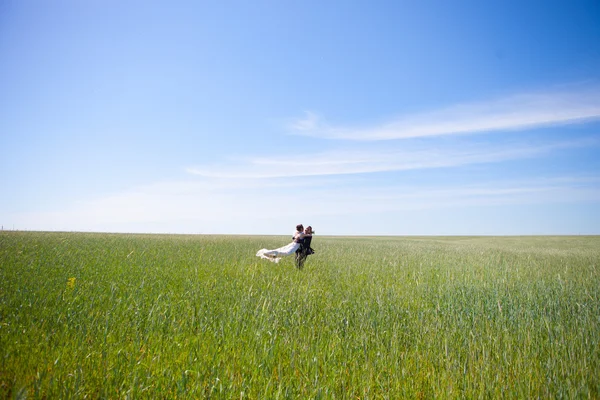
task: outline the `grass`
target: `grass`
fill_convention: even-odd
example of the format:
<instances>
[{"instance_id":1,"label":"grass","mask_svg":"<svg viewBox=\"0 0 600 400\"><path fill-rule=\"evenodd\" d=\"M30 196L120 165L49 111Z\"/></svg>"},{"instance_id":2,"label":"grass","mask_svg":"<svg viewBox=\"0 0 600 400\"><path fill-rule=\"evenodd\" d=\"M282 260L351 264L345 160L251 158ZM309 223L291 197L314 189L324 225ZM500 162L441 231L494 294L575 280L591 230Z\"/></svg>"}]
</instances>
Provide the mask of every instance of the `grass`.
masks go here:
<instances>
[{"instance_id":1,"label":"grass","mask_svg":"<svg viewBox=\"0 0 600 400\"><path fill-rule=\"evenodd\" d=\"M281 247L288 237L256 236L113 235L108 234L0 232L0 398L300 398L378 399L383 398L600 398L600 237L404 237L396 238L314 237L313 246L318 254L309 257L303 271L295 270L292 256L276 265L253 256L258 249Z\"/></svg>"}]
</instances>

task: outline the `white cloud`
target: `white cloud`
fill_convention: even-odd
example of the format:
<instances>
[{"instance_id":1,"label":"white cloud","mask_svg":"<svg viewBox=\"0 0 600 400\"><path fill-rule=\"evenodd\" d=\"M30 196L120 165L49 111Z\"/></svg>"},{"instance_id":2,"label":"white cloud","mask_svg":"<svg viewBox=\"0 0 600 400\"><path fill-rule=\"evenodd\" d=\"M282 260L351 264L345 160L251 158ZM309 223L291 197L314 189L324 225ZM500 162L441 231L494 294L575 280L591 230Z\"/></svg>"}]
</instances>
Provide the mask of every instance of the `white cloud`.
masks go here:
<instances>
[{"instance_id":1,"label":"white cloud","mask_svg":"<svg viewBox=\"0 0 600 400\"><path fill-rule=\"evenodd\" d=\"M386 147L377 149L353 150L340 150L311 154L252 158L232 165L210 165L187 168L188 173L205 177L227 179L254 179L356 174L450 167L482 163L489 163L541 156L556 150L593 145L597 145L598 141L594 138L540 144L534 143L504 144L475 144L447 145L439 144L434 147L429 144L409 144L397 149Z\"/></svg>"},{"instance_id":2,"label":"white cloud","mask_svg":"<svg viewBox=\"0 0 600 400\"><path fill-rule=\"evenodd\" d=\"M515 204L536 204L595 202L600 201L600 181L596 178L582 178L576 179L556 178L554 179L543 179L532 181L518 181L490 184L486 183L440 188L429 187L423 188L382 188L374 190L364 197L375 203L380 203L379 207L389 209L435 209L471 206L485 206Z\"/></svg>"},{"instance_id":3,"label":"white cloud","mask_svg":"<svg viewBox=\"0 0 600 400\"><path fill-rule=\"evenodd\" d=\"M301 119L296 120L291 123L290 128L297 131L306 131L310 132L318 128L320 124L319 117L314 113L310 111L305 111L305 117Z\"/></svg>"},{"instance_id":4,"label":"white cloud","mask_svg":"<svg viewBox=\"0 0 600 400\"><path fill-rule=\"evenodd\" d=\"M366 232L378 233L379 226L388 233L411 233L411 231L389 231L394 222L407 216L419 223L413 211L436 211L438 215L470 207L491 207L500 205L600 202L600 185L597 177L562 177L514 182L472 182L445 186L444 180L408 187L401 179L378 180L380 186L357 174L444 168L542 157L570 148L598 147L600 140L596 137L556 140L541 139L539 135L474 141L473 137L432 138L380 142L385 140L534 127L600 118L600 90L524 94L491 102L451 107L426 114L410 116L371 128L341 128L328 126L317 115L308 113L306 118L294 124L295 133L361 141L361 143L345 142L346 147L306 154L279 154L235 159L233 163L198 165L187 168L188 180L150 184L53 211L0 215L2 221L14 222L19 229L117 231L119 232L178 232L178 233L285 233L298 222L356 221L358 216L387 213L389 222L361 216Z\"/></svg>"},{"instance_id":5,"label":"white cloud","mask_svg":"<svg viewBox=\"0 0 600 400\"><path fill-rule=\"evenodd\" d=\"M490 101L457 105L412 115L406 115L378 125L358 127L348 126L339 126L328 124L312 112L307 113L306 117L293 122L290 126L291 133L324 138L363 141L375 141L435 136L478 133L505 130L520 130L555 125L577 123L600 119L600 86L581 87L542 92L518 94Z\"/></svg>"},{"instance_id":6,"label":"white cloud","mask_svg":"<svg viewBox=\"0 0 600 400\"><path fill-rule=\"evenodd\" d=\"M285 233L298 222L314 223L334 219L342 221L374 213L387 213L392 221L396 214L422 210L449 210L473 206L489 207L503 205L600 202L600 182L597 177L558 177L560 178L448 186L409 186L396 184L372 187L356 186L352 180L329 181L330 185L307 185L303 187L276 187L261 184L265 181L253 181L241 186L223 186L211 181L163 182L136 188L92 201L79 203L53 212L33 212L9 216L3 220L13 220L19 229L137 232L221 233ZM376 233L376 226L388 226L388 221L375 221L367 228Z\"/></svg>"}]
</instances>

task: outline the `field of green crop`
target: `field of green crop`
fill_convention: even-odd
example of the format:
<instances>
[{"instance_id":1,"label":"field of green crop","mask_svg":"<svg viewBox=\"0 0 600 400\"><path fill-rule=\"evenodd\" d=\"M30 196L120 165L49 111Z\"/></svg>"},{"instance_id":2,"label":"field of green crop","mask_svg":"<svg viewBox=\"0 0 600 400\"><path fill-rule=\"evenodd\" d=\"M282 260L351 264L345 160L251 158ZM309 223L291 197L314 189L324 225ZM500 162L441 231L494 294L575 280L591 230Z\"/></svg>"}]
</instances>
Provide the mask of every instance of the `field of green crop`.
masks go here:
<instances>
[{"instance_id":1,"label":"field of green crop","mask_svg":"<svg viewBox=\"0 0 600 400\"><path fill-rule=\"evenodd\" d=\"M445 237L351 238L314 236L313 247L318 253L309 257L303 270L295 269L292 257L276 264L254 257L257 249L284 246L289 237L261 236L125 235L66 233L1 232L0 237L0 398L283 398L369 399L392 398L600 398L600 237Z\"/></svg>"}]
</instances>

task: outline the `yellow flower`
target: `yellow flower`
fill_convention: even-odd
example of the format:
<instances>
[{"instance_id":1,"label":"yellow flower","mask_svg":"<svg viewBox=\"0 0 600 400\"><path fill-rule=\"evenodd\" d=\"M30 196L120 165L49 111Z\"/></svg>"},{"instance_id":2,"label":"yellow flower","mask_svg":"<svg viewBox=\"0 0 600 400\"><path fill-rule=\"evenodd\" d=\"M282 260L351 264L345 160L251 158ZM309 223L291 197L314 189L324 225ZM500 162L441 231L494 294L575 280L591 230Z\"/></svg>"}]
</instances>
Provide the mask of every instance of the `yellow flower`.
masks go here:
<instances>
[{"instance_id":1,"label":"yellow flower","mask_svg":"<svg viewBox=\"0 0 600 400\"><path fill-rule=\"evenodd\" d=\"M68 279L67 283L67 287L71 289L73 289L75 285L75 282L76 278L74 277L72 277Z\"/></svg>"}]
</instances>

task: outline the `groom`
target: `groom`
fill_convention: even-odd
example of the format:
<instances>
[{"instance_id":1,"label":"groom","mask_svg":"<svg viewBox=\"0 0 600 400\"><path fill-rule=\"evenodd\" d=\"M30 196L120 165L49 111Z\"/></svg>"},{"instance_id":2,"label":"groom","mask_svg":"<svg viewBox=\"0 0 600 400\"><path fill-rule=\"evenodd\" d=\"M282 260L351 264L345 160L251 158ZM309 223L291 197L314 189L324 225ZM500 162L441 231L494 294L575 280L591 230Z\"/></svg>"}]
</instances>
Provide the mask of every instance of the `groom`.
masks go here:
<instances>
[{"instance_id":1,"label":"groom","mask_svg":"<svg viewBox=\"0 0 600 400\"><path fill-rule=\"evenodd\" d=\"M311 248L312 234L314 233L311 226L308 226L304 231L305 236L300 242L300 247L296 250L295 257L296 265L298 269L302 269L305 261L308 255L314 254L314 250Z\"/></svg>"}]
</instances>

